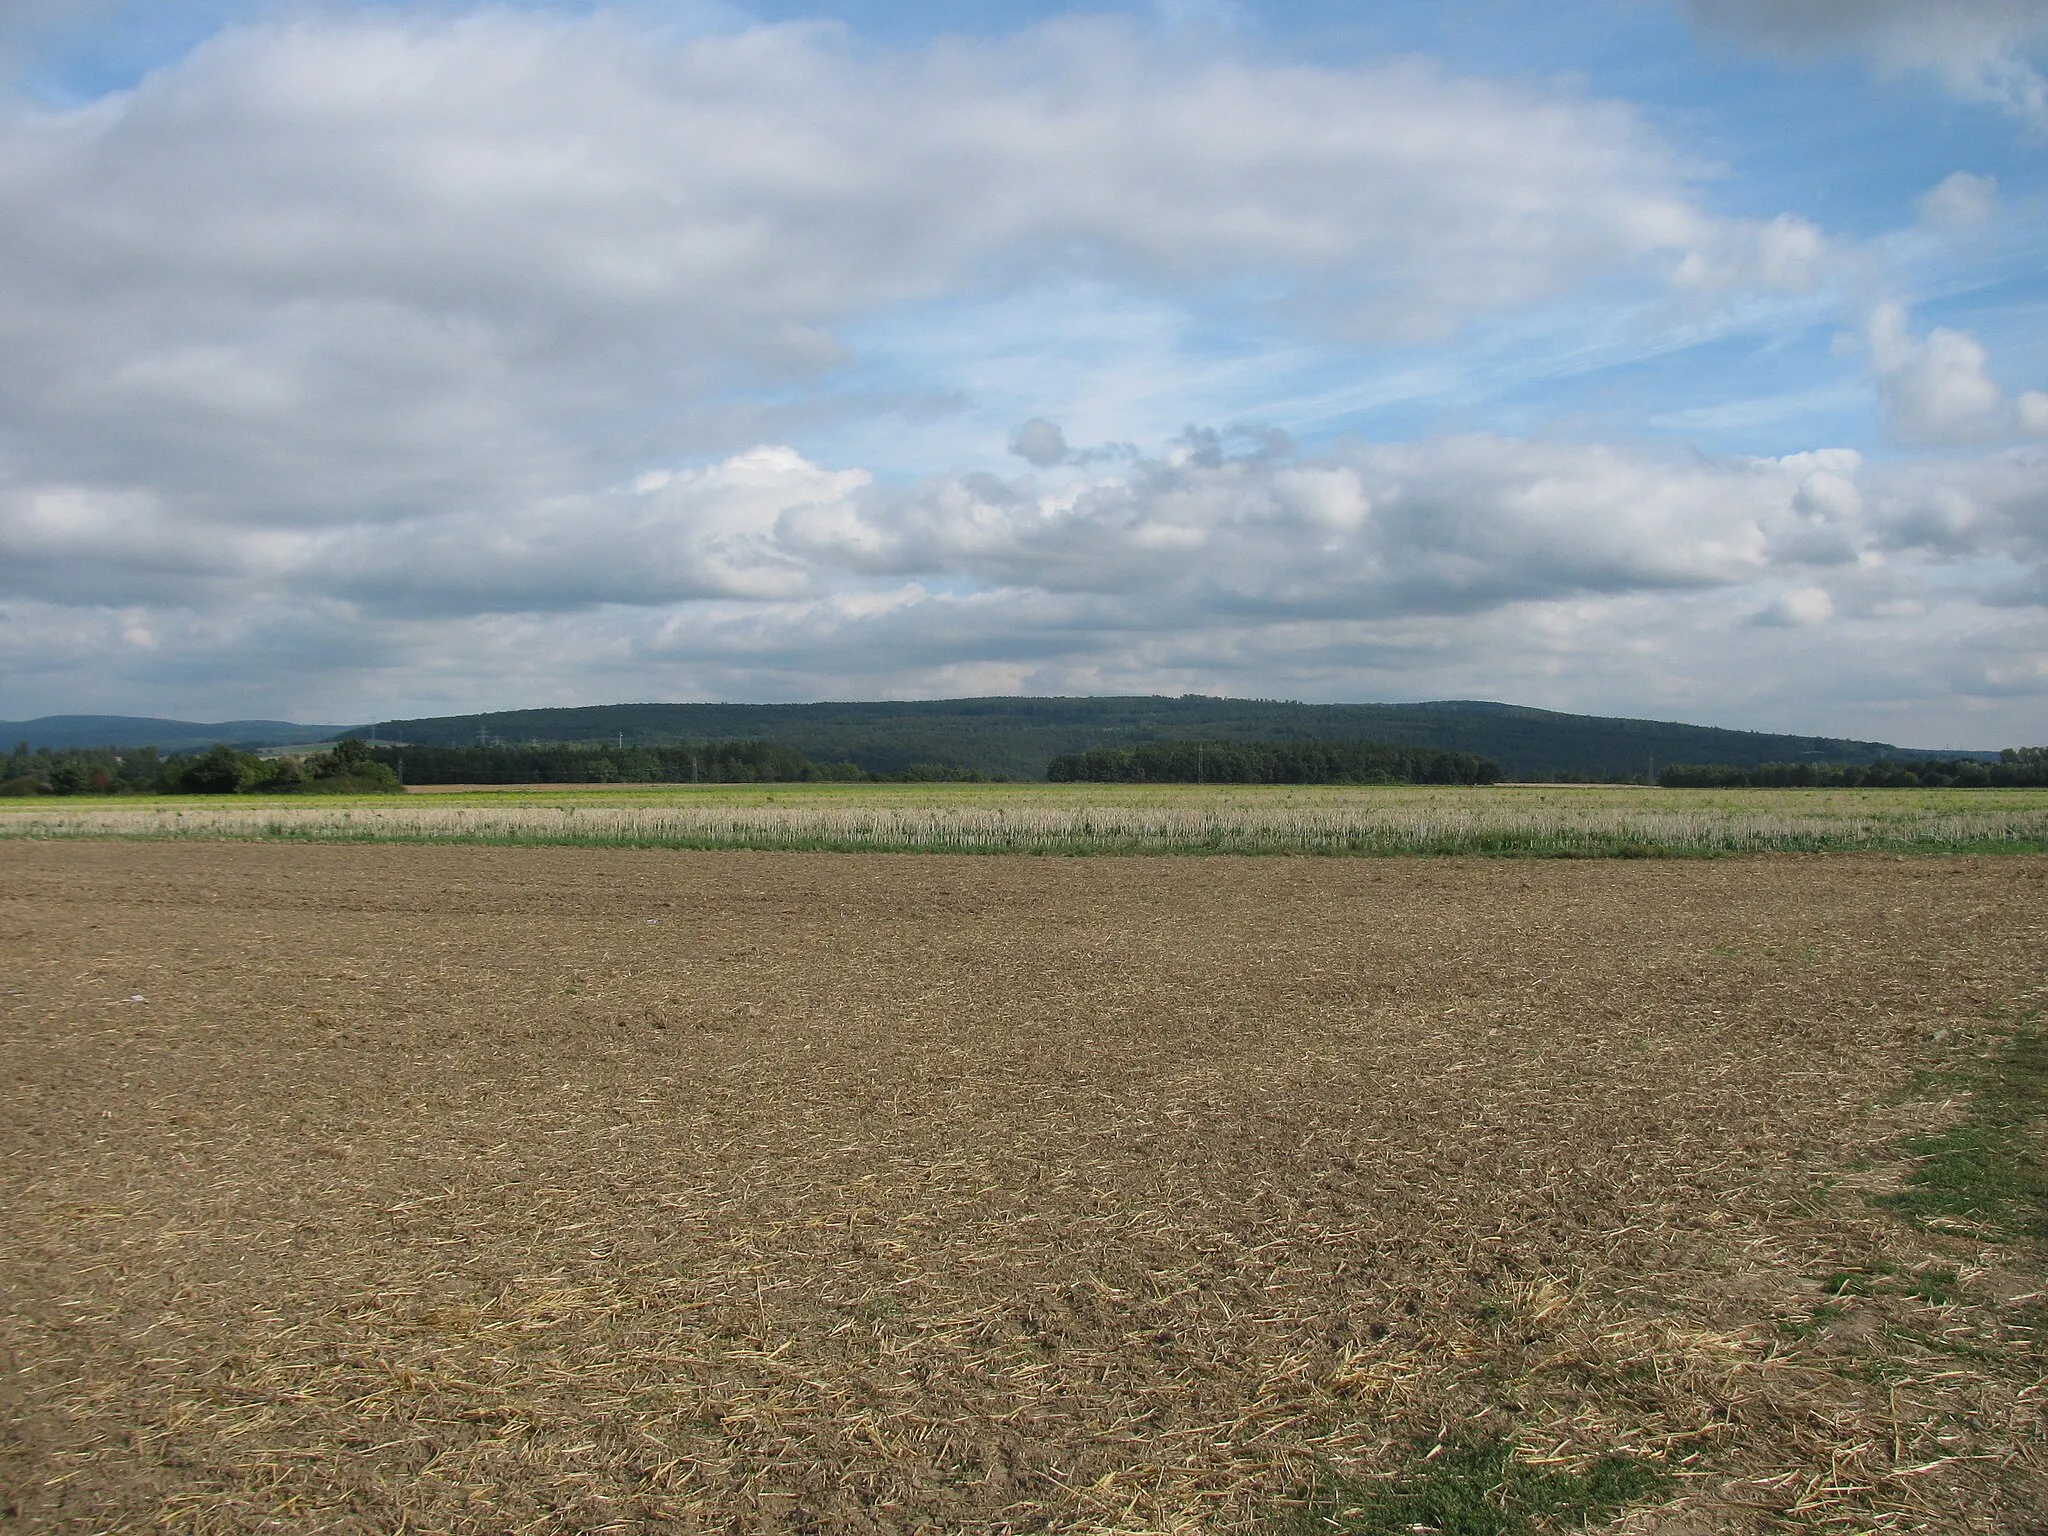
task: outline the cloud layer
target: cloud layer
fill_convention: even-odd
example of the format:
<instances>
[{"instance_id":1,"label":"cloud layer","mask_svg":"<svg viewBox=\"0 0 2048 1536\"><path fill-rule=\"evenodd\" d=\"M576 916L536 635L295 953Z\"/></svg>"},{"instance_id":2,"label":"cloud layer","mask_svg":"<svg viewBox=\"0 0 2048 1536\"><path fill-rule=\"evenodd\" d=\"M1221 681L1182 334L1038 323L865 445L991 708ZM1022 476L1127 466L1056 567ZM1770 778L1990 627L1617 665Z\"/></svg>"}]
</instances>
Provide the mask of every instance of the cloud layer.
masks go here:
<instances>
[{"instance_id":1,"label":"cloud layer","mask_svg":"<svg viewBox=\"0 0 2048 1536\"><path fill-rule=\"evenodd\" d=\"M186 658L216 642L227 667L259 645L329 680L404 664L415 690L426 651L459 676L522 665L529 689L555 665L649 692L798 697L822 693L1150 687L1165 681L1244 692L1279 681L1316 696L1377 676L1381 691L1453 692L1486 664L1538 693L1559 675L1656 674L1669 707L1680 707L1756 629L1804 632L1802 661L1781 669L1786 690L1812 686L1812 672L1870 672L1871 710L1885 708L1878 657L1920 674L1936 664L1959 702L2038 693L2048 566L2048 454L2010 449L1960 465L1873 468L1847 449L1743 461L1479 435L1305 457L1262 443L1231 454L1217 434L1193 431L1161 453L1113 469L944 476L894 491L774 447L592 496L532 505L513 516L468 513L221 542L200 556L152 533L147 508L35 509L8 519L0 546L9 570L85 572L103 594L125 585L131 606L59 625L63 653L147 675L168 641ZM15 615L41 625L64 593L31 576Z\"/></svg>"},{"instance_id":2,"label":"cloud layer","mask_svg":"<svg viewBox=\"0 0 2048 1536\"><path fill-rule=\"evenodd\" d=\"M126 94L71 113L17 114L0 139L1 424L17 478L149 488L220 516L335 520L564 489L677 450L745 446L700 441L691 423L711 396L810 380L846 361L834 327L893 307L1061 275L1227 288L1256 279L1265 306L1360 336L1435 337L1483 315L1620 275L1701 287L1809 281L1818 245L1802 226L1714 219L1690 199L1684 168L1626 106L1450 76L1421 62L1340 71L1172 53L1113 22L1066 22L996 44L953 42L877 57L825 26L652 38L618 20L487 12L451 19L328 16L233 30Z\"/></svg>"}]
</instances>

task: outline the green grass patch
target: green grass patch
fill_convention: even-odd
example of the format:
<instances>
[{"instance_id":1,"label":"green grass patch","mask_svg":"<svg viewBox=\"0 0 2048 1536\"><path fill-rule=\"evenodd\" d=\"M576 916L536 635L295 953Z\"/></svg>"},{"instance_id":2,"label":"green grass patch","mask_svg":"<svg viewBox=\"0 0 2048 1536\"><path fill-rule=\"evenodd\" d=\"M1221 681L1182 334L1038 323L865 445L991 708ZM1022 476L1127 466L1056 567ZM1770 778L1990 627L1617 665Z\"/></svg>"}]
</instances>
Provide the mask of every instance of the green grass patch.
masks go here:
<instances>
[{"instance_id":1,"label":"green grass patch","mask_svg":"<svg viewBox=\"0 0 2048 1536\"><path fill-rule=\"evenodd\" d=\"M1773 1322L1782 1332L1795 1339L1804 1340L1819 1334L1829 1323L1845 1315L1847 1310L1842 1306L1831 1303L1821 1303L1804 1316L1780 1314L1773 1318Z\"/></svg>"},{"instance_id":2,"label":"green grass patch","mask_svg":"<svg viewBox=\"0 0 2048 1536\"><path fill-rule=\"evenodd\" d=\"M1897 1266L1889 1264L1880 1264L1874 1267L1838 1271L1824 1277L1821 1282L1823 1293L1830 1297L1873 1297L1883 1293L1883 1280L1897 1272Z\"/></svg>"},{"instance_id":3,"label":"green grass patch","mask_svg":"<svg viewBox=\"0 0 2048 1536\"><path fill-rule=\"evenodd\" d=\"M1964 1220L1989 1229L2006 1238L2048 1238L2048 1159L2043 1156L2042 1125L2048 1114L2048 1038L2031 1022L2009 1037L1975 1082L1969 1114L1957 1125L1907 1144L1915 1163L1904 1190L1878 1198L1879 1204L1917 1221Z\"/></svg>"},{"instance_id":4,"label":"green grass patch","mask_svg":"<svg viewBox=\"0 0 2048 1536\"><path fill-rule=\"evenodd\" d=\"M1963 1296L1958 1273L1951 1269L1930 1269L1913 1275L1904 1292L1933 1306L1947 1306L1959 1302Z\"/></svg>"},{"instance_id":5,"label":"green grass patch","mask_svg":"<svg viewBox=\"0 0 2048 1536\"><path fill-rule=\"evenodd\" d=\"M1659 1492L1669 1479L1659 1466L1638 1458L1610 1454L1577 1473L1519 1463L1505 1440L1489 1439L1443 1443L1394 1479L1381 1481L1329 1478L1305 1507L1295 1512L1279 1529L1300 1536L1313 1532L1357 1536L1406 1536L1423 1531L1449 1536L1533 1536L1545 1532L1579 1529Z\"/></svg>"}]
</instances>

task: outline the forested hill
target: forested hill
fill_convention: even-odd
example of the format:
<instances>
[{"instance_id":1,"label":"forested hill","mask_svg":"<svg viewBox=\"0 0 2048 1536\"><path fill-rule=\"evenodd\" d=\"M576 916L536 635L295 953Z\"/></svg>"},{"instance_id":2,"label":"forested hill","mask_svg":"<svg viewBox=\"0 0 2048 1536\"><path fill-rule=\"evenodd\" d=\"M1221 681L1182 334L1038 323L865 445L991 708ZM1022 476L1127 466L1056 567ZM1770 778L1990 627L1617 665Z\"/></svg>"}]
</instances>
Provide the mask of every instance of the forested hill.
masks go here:
<instances>
[{"instance_id":1,"label":"forested hill","mask_svg":"<svg viewBox=\"0 0 2048 1536\"><path fill-rule=\"evenodd\" d=\"M915 763L936 763L1020 777L1040 778L1055 756L1161 740L1368 741L1476 754L1499 762L1507 778L1635 776L1667 763L1724 763L1747 767L1769 762L1867 763L1885 757L1996 755L1916 752L1877 742L1747 732L1663 722L1576 715L1488 702L1328 705L1187 696L1179 697L1045 698L1004 697L934 701L791 704L636 704L518 711L378 723L379 737L428 745L584 741L652 745L682 741L756 740L788 745L816 761L851 761L872 772L899 772Z\"/></svg>"},{"instance_id":2,"label":"forested hill","mask_svg":"<svg viewBox=\"0 0 2048 1536\"><path fill-rule=\"evenodd\" d=\"M58 715L20 721L0 721L0 751L23 742L31 748L135 748L153 746L165 753L205 749L221 742L238 747L284 746L335 740L344 728L270 720L238 720L207 723L164 718L111 715Z\"/></svg>"}]
</instances>

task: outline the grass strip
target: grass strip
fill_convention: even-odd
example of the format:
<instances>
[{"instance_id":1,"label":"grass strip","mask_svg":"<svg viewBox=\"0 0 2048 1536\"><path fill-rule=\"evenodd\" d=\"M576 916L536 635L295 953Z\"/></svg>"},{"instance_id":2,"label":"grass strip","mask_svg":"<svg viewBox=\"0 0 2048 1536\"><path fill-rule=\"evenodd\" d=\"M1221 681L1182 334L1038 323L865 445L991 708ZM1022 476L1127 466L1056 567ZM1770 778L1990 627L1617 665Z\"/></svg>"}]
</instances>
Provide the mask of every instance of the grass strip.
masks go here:
<instances>
[{"instance_id":1,"label":"grass strip","mask_svg":"<svg viewBox=\"0 0 2048 1536\"><path fill-rule=\"evenodd\" d=\"M1877 1203L1922 1223L1963 1219L2009 1238L2048 1238L2048 1159L2044 1159L2041 1132L2044 1116L2048 1116L2048 1038L2031 1022L2009 1036L1975 1083L1969 1114L1955 1126L1907 1143L1916 1163L1903 1191L1880 1197Z\"/></svg>"},{"instance_id":2,"label":"grass strip","mask_svg":"<svg viewBox=\"0 0 2048 1536\"><path fill-rule=\"evenodd\" d=\"M1512 1445L1498 1438L1442 1443L1396 1478L1379 1482L1329 1477L1306 1507L1294 1512L1279 1529L1293 1536L1314 1532L1356 1536L1406 1536L1422 1530L1448 1536L1534 1536L1540 1532L1583 1528L1659 1491L1668 1482L1665 1473L1653 1463L1625 1455L1608 1455L1577 1474L1515 1461Z\"/></svg>"}]
</instances>

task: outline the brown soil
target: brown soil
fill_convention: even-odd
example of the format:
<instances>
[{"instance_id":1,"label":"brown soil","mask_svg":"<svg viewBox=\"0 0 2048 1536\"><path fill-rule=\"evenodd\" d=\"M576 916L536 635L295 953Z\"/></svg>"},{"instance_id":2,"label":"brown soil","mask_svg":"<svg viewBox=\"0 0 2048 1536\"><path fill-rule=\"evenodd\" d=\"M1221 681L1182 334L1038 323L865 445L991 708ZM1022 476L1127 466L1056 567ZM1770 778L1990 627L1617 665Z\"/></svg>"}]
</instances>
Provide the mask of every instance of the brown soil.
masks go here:
<instances>
[{"instance_id":1,"label":"brown soil","mask_svg":"<svg viewBox=\"0 0 2048 1536\"><path fill-rule=\"evenodd\" d=\"M2042 995L2048 860L1816 859L1632 863L939 857L107 843L2 845L0 1191L5 1519L34 1530L884 1531L1238 1529L1275 1510L1323 1464L1384 1472L1439 1432L1508 1434L1534 1456L1655 1455L1679 1473L1662 1508L1630 1514L1621 1529L2034 1529L2043 1431L2032 1258L1977 1232L1923 1233L1871 1208L1864 1188L1898 1177L1900 1137L1956 1111L1908 1090L1916 1070L1961 1062ZM1859 1298L1809 1327L1822 1275L1883 1260L1898 1275L1947 1264L1956 1294Z\"/></svg>"}]
</instances>

